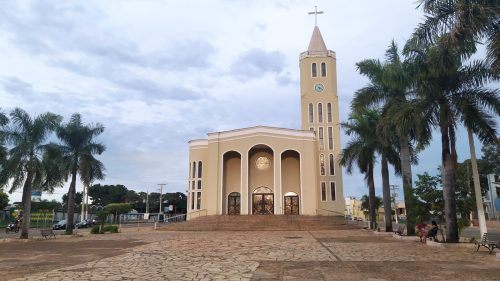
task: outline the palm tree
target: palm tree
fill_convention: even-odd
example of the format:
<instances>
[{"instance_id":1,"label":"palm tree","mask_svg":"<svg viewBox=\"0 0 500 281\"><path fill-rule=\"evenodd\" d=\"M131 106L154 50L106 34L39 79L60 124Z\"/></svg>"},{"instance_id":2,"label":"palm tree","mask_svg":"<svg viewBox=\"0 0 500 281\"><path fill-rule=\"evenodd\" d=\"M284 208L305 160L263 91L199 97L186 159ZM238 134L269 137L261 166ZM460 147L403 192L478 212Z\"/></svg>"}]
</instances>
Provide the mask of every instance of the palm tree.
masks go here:
<instances>
[{"instance_id":1,"label":"palm tree","mask_svg":"<svg viewBox=\"0 0 500 281\"><path fill-rule=\"evenodd\" d=\"M443 36L448 43L455 46L463 58L470 58L471 55L476 52L476 43L486 40L487 46L487 60L497 78L500 74L500 23L499 19L500 11L500 6L497 0L483 0L479 1L461 0L448 1L444 0L420 0L418 6L423 8L424 12L427 13L424 23L420 23L413 36L418 43L423 45L437 42L438 37Z\"/></svg>"},{"instance_id":2,"label":"palm tree","mask_svg":"<svg viewBox=\"0 0 500 281\"><path fill-rule=\"evenodd\" d=\"M376 128L379 117L378 112L371 110L360 110L358 111L354 111L350 114L349 121L341 124L346 131L346 135L353 137L342 151L342 155L340 160L340 164L346 167L347 173L351 174L354 164L357 165L361 173L365 174L365 179L368 185L370 222L371 228L375 228L376 224L375 199L375 188L373 175L374 171L374 167L378 143L376 136Z\"/></svg>"},{"instance_id":3,"label":"palm tree","mask_svg":"<svg viewBox=\"0 0 500 281\"><path fill-rule=\"evenodd\" d=\"M65 167L66 177L71 176L71 180L68 192L68 202L67 211L68 215L66 233L71 234L74 227L73 217L75 206L75 198L77 174L79 174L84 184L88 184L95 179L99 179L104 177L103 172L104 166L99 160L95 159L94 155L99 155L105 150L105 146L101 143L97 143L93 140L104 131L104 127L100 124L90 125L83 125L80 114L76 113L71 116L68 123L58 127L56 131L57 136L63 144L59 145L54 145L60 153L62 162Z\"/></svg>"},{"instance_id":4,"label":"palm tree","mask_svg":"<svg viewBox=\"0 0 500 281\"><path fill-rule=\"evenodd\" d=\"M405 61L401 60L397 46L394 40L386 51L386 60L383 64L378 60L370 59L362 61L356 64L359 72L370 79L370 83L365 87L357 91L352 103L353 109L362 108L381 108L382 112L378 134L387 138L396 137L398 144L405 202L407 213L407 235L415 235L415 224L412 209L413 193L411 164L417 162L412 143L418 140L422 148L427 145L431 129L420 123L422 111L417 106L412 85L412 65Z\"/></svg>"},{"instance_id":5,"label":"palm tree","mask_svg":"<svg viewBox=\"0 0 500 281\"><path fill-rule=\"evenodd\" d=\"M492 143L496 141L496 125L495 116L500 115L499 89L485 89L482 84L492 77L485 64L481 62L473 62L468 65L462 64L461 51L449 45L447 38L443 36L436 44L425 46L417 44L412 40L407 43L405 50L418 70L416 76L418 96L420 100L421 108L426 108L423 121L438 128L441 134L442 152L442 164L441 168L443 195L445 202L446 238L447 242L458 242L458 229L456 213L455 188L455 172L457 163L456 140L456 130L459 122L472 130L483 143Z\"/></svg>"},{"instance_id":6,"label":"palm tree","mask_svg":"<svg viewBox=\"0 0 500 281\"><path fill-rule=\"evenodd\" d=\"M11 187L9 191L11 193L22 186L23 190L22 200L24 213L22 223L21 239L27 239L29 234L31 203L31 192L33 186L40 187L48 185L52 176L48 175L48 171L43 160L45 148L44 141L48 136L58 125L62 119L60 116L50 113L41 114L35 118L30 117L24 110L17 108L10 113L11 125L4 132L6 143L12 146L8 152L9 157L3 166L3 170L0 173L0 186L7 185L11 179Z\"/></svg>"},{"instance_id":7,"label":"palm tree","mask_svg":"<svg viewBox=\"0 0 500 281\"><path fill-rule=\"evenodd\" d=\"M0 170L2 165L6 160L7 158L7 150L5 146L4 145L4 135L3 130L0 130ZM2 127L8 124L9 121L6 115L1 111L0 112L0 127Z\"/></svg>"}]
</instances>

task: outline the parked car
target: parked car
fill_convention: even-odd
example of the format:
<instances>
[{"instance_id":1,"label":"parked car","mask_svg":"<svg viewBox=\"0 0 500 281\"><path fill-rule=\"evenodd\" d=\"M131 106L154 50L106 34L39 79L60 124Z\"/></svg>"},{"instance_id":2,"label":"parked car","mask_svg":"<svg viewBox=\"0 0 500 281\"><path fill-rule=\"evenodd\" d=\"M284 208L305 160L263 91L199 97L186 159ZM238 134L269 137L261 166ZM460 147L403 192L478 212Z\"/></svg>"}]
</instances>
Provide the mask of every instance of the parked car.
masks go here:
<instances>
[{"instance_id":1,"label":"parked car","mask_svg":"<svg viewBox=\"0 0 500 281\"><path fill-rule=\"evenodd\" d=\"M92 226L96 223L95 222L94 220L87 219L85 219L79 222L74 226L77 228L87 228Z\"/></svg>"},{"instance_id":2,"label":"parked car","mask_svg":"<svg viewBox=\"0 0 500 281\"><path fill-rule=\"evenodd\" d=\"M62 220L53 225L53 230L67 229L66 228L66 220Z\"/></svg>"}]
</instances>

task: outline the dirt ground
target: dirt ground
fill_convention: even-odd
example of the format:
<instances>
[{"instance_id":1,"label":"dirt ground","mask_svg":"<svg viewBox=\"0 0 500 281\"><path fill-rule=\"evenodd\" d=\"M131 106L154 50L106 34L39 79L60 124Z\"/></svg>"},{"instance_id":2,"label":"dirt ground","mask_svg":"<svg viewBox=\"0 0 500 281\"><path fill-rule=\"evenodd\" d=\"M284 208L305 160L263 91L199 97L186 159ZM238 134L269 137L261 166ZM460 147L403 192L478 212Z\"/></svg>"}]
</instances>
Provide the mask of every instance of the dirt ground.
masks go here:
<instances>
[{"instance_id":1,"label":"dirt ground","mask_svg":"<svg viewBox=\"0 0 500 281\"><path fill-rule=\"evenodd\" d=\"M0 243L0 274L0 280L7 280L28 275L34 273L38 273L91 261L122 254L129 248L145 244L147 243L133 239L119 240L98 240L81 238L61 239L56 239L46 240L37 240L25 242L18 242Z\"/></svg>"}]
</instances>

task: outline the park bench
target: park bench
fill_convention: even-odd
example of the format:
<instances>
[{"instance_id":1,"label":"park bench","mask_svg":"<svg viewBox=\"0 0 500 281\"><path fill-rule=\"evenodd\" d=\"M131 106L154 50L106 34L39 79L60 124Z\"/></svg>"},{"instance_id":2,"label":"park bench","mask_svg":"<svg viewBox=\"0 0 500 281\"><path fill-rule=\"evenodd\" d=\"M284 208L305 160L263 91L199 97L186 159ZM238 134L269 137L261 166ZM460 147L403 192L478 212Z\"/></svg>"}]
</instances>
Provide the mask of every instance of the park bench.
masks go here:
<instances>
[{"instance_id":1,"label":"park bench","mask_svg":"<svg viewBox=\"0 0 500 281\"><path fill-rule=\"evenodd\" d=\"M490 254L492 253L495 248L500 248L500 234L484 233L482 239L474 243L477 245L477 252L481 246L482 246L488 249Z\"/></svg>"},{"instance_id":2,"label":"park bench","mask_svg":"<svg viewBox=\"0 0 500 281\"><path fill-rule=\"evenodd\" d=\"M40 232L42 237L48 239L46 238L50 238L52 237L56 238L55 234L52 229L40 229Z\"/></svg>"}]
</instances>

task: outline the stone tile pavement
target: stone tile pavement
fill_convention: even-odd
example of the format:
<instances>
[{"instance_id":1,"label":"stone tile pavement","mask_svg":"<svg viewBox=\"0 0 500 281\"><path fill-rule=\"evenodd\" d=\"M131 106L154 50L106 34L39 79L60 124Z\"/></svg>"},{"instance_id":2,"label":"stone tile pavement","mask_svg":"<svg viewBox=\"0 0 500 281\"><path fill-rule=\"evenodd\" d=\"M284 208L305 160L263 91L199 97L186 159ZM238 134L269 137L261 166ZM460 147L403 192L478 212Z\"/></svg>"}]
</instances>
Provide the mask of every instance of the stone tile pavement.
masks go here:
<instances>
[{"instance_id":1,"label":"stone tile pavement","mask_svg":"<svg viewBox=\"0 0 500 281\"><path fill-rule=\"evenodd\" d=\"M202 232L174 232L154 231L137 233L131 232L114 235L91 236L87 239L137 239L149 243L128 249L125 254L96 260L23 277L15 280L203 280L373 280L500 280L500 261L485 251L476 252L472 247L441 248L429 247L414 241L396 240L391 236L374 234L365 230L331 230L329 231L308 231Z\"/></svg>"}]
</instances>

